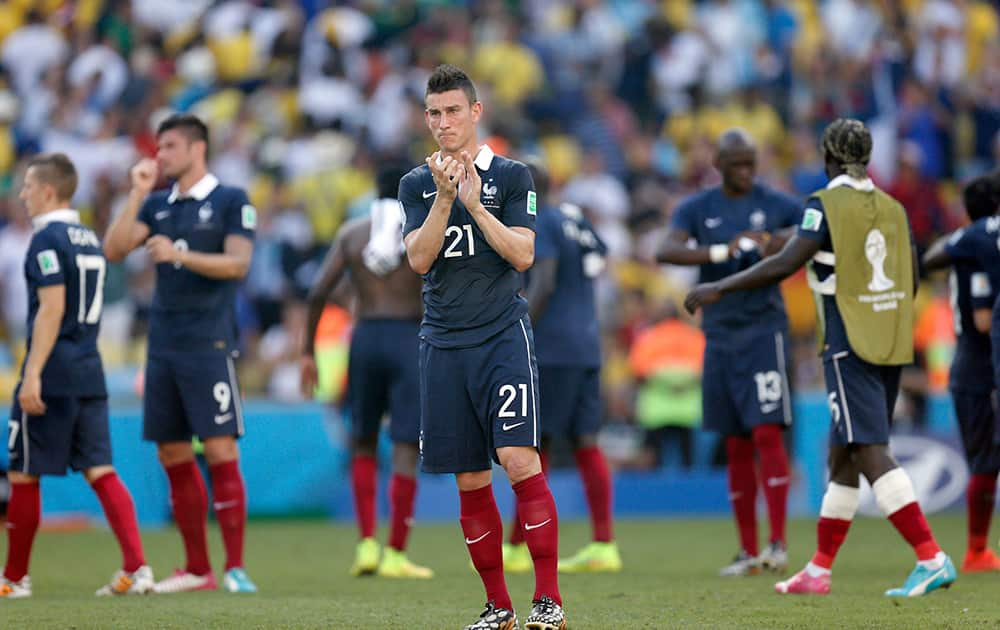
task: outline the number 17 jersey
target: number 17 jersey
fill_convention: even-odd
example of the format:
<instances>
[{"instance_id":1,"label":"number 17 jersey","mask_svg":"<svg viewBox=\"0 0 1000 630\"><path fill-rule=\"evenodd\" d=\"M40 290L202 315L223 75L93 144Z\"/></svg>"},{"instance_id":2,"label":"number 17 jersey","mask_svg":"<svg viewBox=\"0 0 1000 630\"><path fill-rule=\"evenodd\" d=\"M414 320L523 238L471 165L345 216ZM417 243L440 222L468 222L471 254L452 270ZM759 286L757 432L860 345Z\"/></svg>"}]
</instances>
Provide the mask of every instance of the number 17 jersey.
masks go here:
<instances>
[{"instance_id":1,"label":"number 17 jersey","mask_svg":"<svg viewBox=\"0 0 1000 630\"><path fill-rule=\"evenodd\" d=\"M98 351L97 340L102 309L106 264L100 242L92 230L80 224L79 213L70 209L61 209L33 218L34 231L24 265L29 300L27 348L31 351L34 324L40 308L39 290L63 284L65 288L65 308L55 344L41 373L43 396L86 397L106 397L106 388L102 362Z\"/></svg>"}]
</instances>

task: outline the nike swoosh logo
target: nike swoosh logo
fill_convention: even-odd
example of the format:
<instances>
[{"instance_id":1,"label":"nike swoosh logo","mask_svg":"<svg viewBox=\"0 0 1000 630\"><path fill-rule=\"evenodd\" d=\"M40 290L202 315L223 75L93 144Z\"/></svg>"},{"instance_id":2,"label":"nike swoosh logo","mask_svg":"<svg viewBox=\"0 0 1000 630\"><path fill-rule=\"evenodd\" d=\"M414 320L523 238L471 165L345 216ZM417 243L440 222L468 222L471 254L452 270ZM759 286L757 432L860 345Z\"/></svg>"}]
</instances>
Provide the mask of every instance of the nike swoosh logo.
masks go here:
<instances>
[{"instance_id":1,"label":"nike swoosh logo","mask_svg":"<svg viewBox=\"0 0 1000 630\"><path fill-rule=\"evenodd\" d=\"M213 502L213 508L218 511L221 510L236 506L239 502L238 500L230 500L232 501L220 502Z\"/></svg>"},{"instance_id":2,"label":"nike swoosh logo","mask_svg":"<svg viewBox=\"0 0 1000 630\"><path fill-rule=\"evenodd\" d=\"M437 194L436 190L429 192L422 192L423 199L427 199Z\"/></svg>"},{"instance_id":3,"label":"nike swoosh logo","mask_svg":"<svg viewBox=\"0 0 1000 630\"><path fill-rule=\"evenodd\" d=\"M765 481L768 487L775 487L788 484L789 480L788 475L783 477L779 477L769 478Z\"/></svg>"},{"instance_id":4,"label":"nike swoosh logo","mask_svg":"<svg viewBox=\"0 0 1000 630\"><path fill-rule=\"evenodd\" d=\"M502 430L504 431L508 431L512 429L525 424L525 422L521 422L510 425L507 425L505 422L502 426Z\"/></svg>"},{"instance_id":5,"label":"nike swoosh logo","mask_svg":"<svg viewBox=\"0 0 1000 630\"><path fill-rule=\"evenodd\" d=\"M766 414L771 413L777 410L781 406L777 403L769 403L761 405L761 409L762 413Z\"/></svg>"},{"instance_id":6,"label":"nike swoosh logo","mask_svg":"<svg viewBox=\"0 0 1000 630\"><path fill-rule=\"evenodd\" d=\"M542 522L534 525L526 523L524 525L524 530L531 530L539 528L549 523L553 519L549 518Z\"/></svg>"},{"instance_id":7,"label":"nike swoosh logo","mask_svg":"<svg viewBox=\"0 0 1000 630\"><path fill-rule=\"evenodd\" d=\"M492 533L492 529L481 536L473 540L466 537L465 539L466 543L470 545L479 542Z\"/></svg>"},{"instance_id":8,"label":"nike swoosh logo","mask_svg":"<svg viewBox=\"0 0 1000 630\"><path fill-rule=\"evenodd\" d=\"M155 213L155 215L154 216L156 220L161 220L165 218L169 215L169 211L162 211Z\"/></svg>"},{"instance_id":9,"label":"nike swoosh logo","mask_svg":"<svg viewBox=\"0 0 1000 630\"><path fill-rule=\"evenodd\" d=\"M231 412L223 415L216 415L214 418L215 423L219 425L224 424L232 419L233 414Z\"/></svg>"},{"instance_id":10,"label":"nike swoosh logo","mask_svg":"<svg viewBox=\"0 0 1000 630\"><path fill-rule=\"evenodd\" d=\"M707 218L704 223L709 229L713 229L719 227L722 223L722 218Z\"/></svg>"}]
</instances>

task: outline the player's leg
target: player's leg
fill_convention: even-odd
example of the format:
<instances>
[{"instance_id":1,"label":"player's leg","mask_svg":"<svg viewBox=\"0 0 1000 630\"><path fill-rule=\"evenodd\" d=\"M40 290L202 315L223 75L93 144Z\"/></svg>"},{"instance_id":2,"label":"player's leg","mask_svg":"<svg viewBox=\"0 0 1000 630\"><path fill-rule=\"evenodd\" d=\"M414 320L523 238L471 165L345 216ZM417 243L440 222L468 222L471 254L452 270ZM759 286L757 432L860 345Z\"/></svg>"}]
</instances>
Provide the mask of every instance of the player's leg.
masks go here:
<instances>
[{"instance_id":1,"label":"player's leg","mask_svg":"<svg viewBox=\"0 0 1000 630\"><path fill-rule=\"evenodd\" d=\"M790 481L790 470L783 432L792 422L791 405L787 373L789 356L784 331L770 331L752 338L734 357L735 378L732 383L746 430L750 431L759 466L761 488L765 497L769 519L770 531L767 548L760 555L761 567L775 571L785 571L788 562L785 529L787 510L787 499Z\"/></svg>"},{"instance_id":2,"label":"player's leg","mask_svg":"<svg viewBox=\"0 0 1000 630\"><path fill-rule=\"evenodd\" d=\"M513 515L509 525L510 531L508 542L503 545L504 572L518 574L531 572L533 567L530 552L525 541L525 530L515 502ZM548 450L548 441L543 432L542 447L539 456L543 474L548 478L549 465Z\"/></svg>"},{"instance_id":3,"label":"player's leg","mask_svg":"<svg viewBox=\"0 0 1000 630\"><path fill-rule=\"evenodd\" d=\"M395 442L393 448L393 471L389 486L390 512L390 528L388 544L384 550L378 568L377 574L384 577L419 578L431 578L434 574L431 569L415 564L408 559L406 552L407 543L414 511L417 486L415 477L419 455L417 443Z\"/></svg>"},{"instance_id":4,"label":"player's leg","mask_svg":"<svg viewBox=\"0 0 1000 630\"><path fill-rule=\"evenodd\" d=\"M720 570L720 575L727 576L751 575L759 573L756 506L757 484L753 443L749 431L744 430L734 398L736 375L733 360L728 351L717 342L708 341L704 357L702 396L703 422L705 428L721 434L725 447L729 495L739 539L740 549L731 563Z\"/></svg>"},{"instance_id":5,"label":"player's leg","mask_svg":"<svg viewBox=\"0 0 1000 630\"><path fill-rule=\"evenodd\" d=\"M967 490L968 545L962 567L962 572L976 572L1000 570L1000 560L987 544L991 519L996 497L997 475L1000 470L1000 447L994 444L993 437L995 430L995 414L992 403L992 392L969 392L952 389L951 394L959 426L966 458L971 474Z\"/></svg>"},{"instance_id":6,"label":"player's leg","mask_svg":"<svg viewBox=\"0 0 1000 630\"><path fill-rule=\"evenodd\" d=\"M76 399L76 421L73 431L73 441L70 465L74 470L81 471L100 501L108 523L119 545L123 557L121 569L115 572L109 582L97 591L96 595L129 594L144 594L150 592L155 584L151 568L146 565L134 504L131 495L112 466L110 435L108 423L108 402L106 398Z\"/></svg>"},{"instance_id":7,"label":"player's leg","mask_svg":"<svg viewBox=\"0 0 1000 630\"><path fill-rule=\"evenodd\" d=\"M247 517L247 503L245 483L239 467L239 450L235 438L230 436L203 437L204 451L212 483L213 509L222 535L226 556L225 571L223 586L229 592L253 593L258 590L246 573L244 561L245 532Z\"/></svg>"},{"instance_id":8,"label":"player's leg","mask_svg":"<svg viewBox=\"0 0 1000 630\"><path fill-rule=\"evenodd\" d=\"M8 474L10 485L10 493L7 516L7 555L2 578L0 582L0 599L12 599L30 597L32 593L30 578L28 572L32 546L40 523L41 509L39 476L13 471L14 462L12 457L12 469ZM21 438L12 430L11 437L16 440Z\"/></svg>"},{"instance_id":9,"label":"player's leg","mask_svg":"<svg viewBox=\"0 0 1000 630\"><path fill-rule=\"evenodd\" d=\"M419 369L421 417L419 445L423 472L433 473L455 473L460 502L460 523L471 560L482 581L487 599L486 608L478 620L466 627L474 630L487 629L512 630L517 627L516 617L504 577L502 557L503 526L492 488L492 466L487 437L481 427L466 384L474 374L467 366L466 354L472 349L443 349L421 342L419 352Z\"/></svg>"}]
</instances>

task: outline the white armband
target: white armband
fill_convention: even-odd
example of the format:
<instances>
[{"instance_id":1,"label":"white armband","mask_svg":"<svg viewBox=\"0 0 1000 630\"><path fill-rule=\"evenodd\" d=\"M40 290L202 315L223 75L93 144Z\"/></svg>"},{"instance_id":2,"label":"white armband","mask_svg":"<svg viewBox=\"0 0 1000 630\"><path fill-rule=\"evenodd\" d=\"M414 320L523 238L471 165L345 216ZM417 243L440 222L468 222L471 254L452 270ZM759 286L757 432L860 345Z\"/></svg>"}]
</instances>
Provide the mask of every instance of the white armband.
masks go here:
<instances>
[{"instance_id":1,"label":"white armband","mask_svg":"<svg viewBox=\"0 0 1000 630\"><path fill-rule=\"evenodd\" d=\"M725 244L718 244L709 246L709 253L710 261L715 264L726 262L730 257L729 245Z\"/></svg>"}]
</instances>

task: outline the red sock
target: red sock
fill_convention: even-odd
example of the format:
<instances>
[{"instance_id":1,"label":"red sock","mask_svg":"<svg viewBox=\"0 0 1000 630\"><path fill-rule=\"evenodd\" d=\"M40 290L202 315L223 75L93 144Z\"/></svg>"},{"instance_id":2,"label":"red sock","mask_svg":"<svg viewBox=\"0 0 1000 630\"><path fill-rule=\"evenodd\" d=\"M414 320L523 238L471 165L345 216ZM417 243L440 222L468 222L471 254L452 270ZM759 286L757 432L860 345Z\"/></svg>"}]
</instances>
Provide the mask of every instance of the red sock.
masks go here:
<instances>
[{"instance_id":1,"label":"red sock","mask_svg":"<svg viewBox=\"0 0 1000 630\"><path fill-rule=\"evenodd\" d=\"M753 454L754 448L752 440L730 435L726 439L727 465L730 497L737 526L742 550L752 556L758 555L757 525L756 516L756 496L757 490L756 473Z\"/></svg>"},{"instance_id":2,"label":"red sock","mask_svg":"<svg viewBox=\"0 0 1000 630\"><path fill-rule=\"evenodd\" d=\"M414 508L414 502L416 494L416 482L415 478L396 473L391 476L389 487L390 503L390 521L389 546L399 551L405 550Z\"/></svg>"},{"instance_id":3,"label":"red sock","mask_svg":"<svg viewBox=\"0 0 1000 630\"><path fill-rule=\"evenodd\" d=\"M850 520L820 517L817 524L817 549L812 559L812 563L822 568L831 569L836 555L840 547L846 538L851 524Z\"/></svg>"},{"instance_id":4,"label":"red sock","mask_svg":"<svg viewBox=\"0 0 1000 630\"><path fill-rule=\"evenodd\" d=\"M8 543L7 558L3 574L6 579L15 582L20 581L28 572L29 563L32 545L39 526L41 514L40 487L36 481L27 483L12 483L10 487L10 495L7 514L7 535Z\"/></svg>"},{"instance_id":5,"label":"red sock","mask_svg":"<svg viewBox=\"0 0 1000 630\"><path fill-rule=\"evenodd\" d=\"M936 541L918 503L914 500L887 517L904 538L913 548L919 561L932 560L941 550Z\"/></svg>"},{"instance_id":6,"label":"red sock","mask_svg":"<svg viewBox=\"0 0 1000 630\"><path fill-rule=\"evenodd\" d=\"M968 550L976 552L983 552L986 548L992 514L994 508L997 483L997 473L972 475L968 486L967 495L968 525Z\"/></svg>"},{"instance_id":7,"label":"red sock","mask_svg":"<svg viewBox=\"0 0 1000 630\"><path fill-rule=\"evenodd\" d=\"M172 508L175 521L183 539L187 561L185 571L200 576L207 575L211 570L208 554L206 534L207 504L207 492L200 469L194 459L166 467L166 472L169 479Z\"/></svg>"},{"instance_id":8,"label":"red sock","mask_svg":"<svg viewBox=\"0 0 1000 630\"><path fill-rule=\"evenodd\" d=\"M777 424L760 425L752 430L752 440L759 456L761 479L767 505L770 525L770 535L769 542L785 543L785 529L787 510L787 498L789 489L790 475L788 458L783 438L783 431Z\"/></svg>"},{"instance_id":9,"label":"red sock","mask_svg":"<svg viewBox=\"0 0 1000 630\"><path fill-rule=\"evenodd\" d=\"M216 464L209 467L212 481L213 497L213 505L217 521L219 524L226 552L226 561L225 570L243 567L244 534L247 516L246 493L244 481L240 472L238 459Z\"/></svg>"},{"instance_id":10,"label":"red sock","mask_svg":"<svg viewBox=\"0 0 1000 630\"><path fill-rule=\"evenodd\" d=\"M612 509L612 493L610 473L604 455L598 446L579 448L575 452L576 462L583 482L591 514L593 536L593 540L599 542L611 542L613 538Z\"/></svg>"},{"instance_id":11,"label":"red sock","mask_svg":"<svg viewBox=\"0 0 1000 630\"><path fill-rule=\"evenodd\" d=\"M130 573L135 571L145 563L144 555L133 500L128 490L114 471L100 477L91 485L99 499L108 522L119 544L123 557L123 570Z\"/></svg>"},{"instance_id":12,"label":"red sock","mask_svg":"<svg viewBox=\"0 0 1000 630\"><path fill-rule=\"evenodd\" d=\"M513 519L511 525L509 541L511 545L516 545L523 544L525 541L523 525L517 509L517 504L515 501L515 510ZM547 477L549 466L548 456L546 451L540 451L540 458L543 475L544 473Z\"/></svg>"},{"instance_id":13,"label":"red sock","mask_svg":"<svg viewBox=\"0 0 1000 630\"><path fill-rule=\"evenodd\" d=\"M376 521L375 507L376 495L376 460L374 456L359 454L352 457L352 481L356 518L361 539L374 537Z\"/></svg>"},{"instance_id":14,"label":"red sock","mask_svg":"<svg viewBox=\"0 0 1000 630\"><path fill-rule=\"evenodd\" d=\"M496 606L513 610L511 599L504 579L502 553L502 521L493 495L492 484L479 489L468 491L460 491L461 525L472 561L482 580L488 601L492 601Z\"/></svg>"},{"instance_id":15,"label":"red sock","mask_svg":"<svg viewBox=\"0 0 1000 630\"><path fill-rule=\"evenodd\" d=\"M562 603L558 585L557 567L558 559L558 517L555 503L543 472L513 485L518 510L525 532L525 538L533 560L536 582L535 601L546 595L558 604Z\"/></svg>"}]
</instances>

